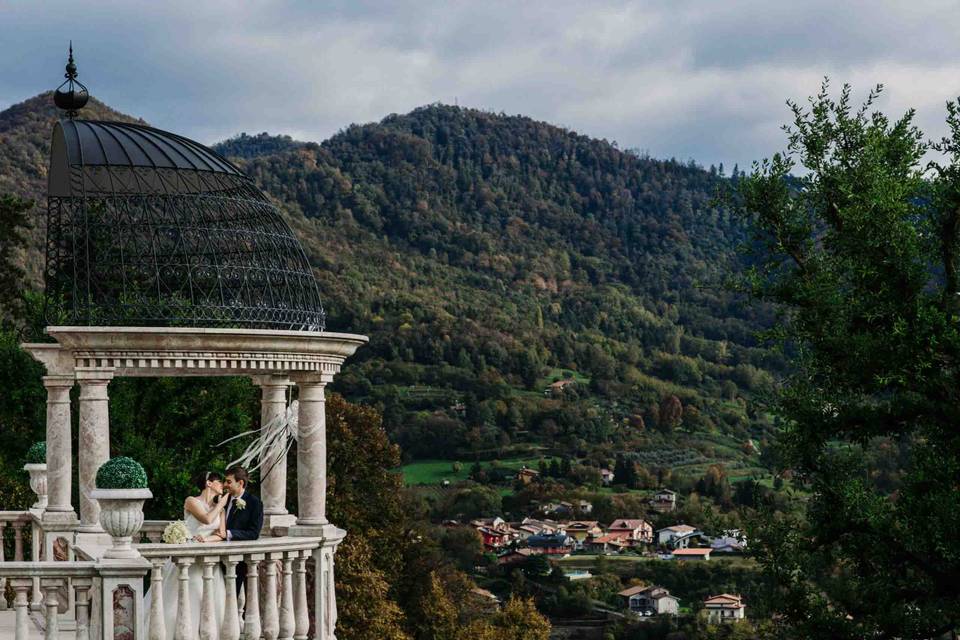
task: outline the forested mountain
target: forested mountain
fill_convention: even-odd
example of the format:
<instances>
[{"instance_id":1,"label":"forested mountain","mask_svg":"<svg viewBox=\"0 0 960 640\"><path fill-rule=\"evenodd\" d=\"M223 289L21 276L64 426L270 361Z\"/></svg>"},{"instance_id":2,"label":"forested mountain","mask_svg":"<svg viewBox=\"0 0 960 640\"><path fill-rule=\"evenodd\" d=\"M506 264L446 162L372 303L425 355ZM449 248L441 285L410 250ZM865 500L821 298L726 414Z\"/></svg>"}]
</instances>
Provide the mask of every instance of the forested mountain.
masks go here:
<instances>
[{"instance_id":1,"label":"forested mountain","mask_svg":"<svg viewBox=\"0 0 960 640\"><path fill-rule=\"evenodd\" d=\"M328 329L370 334L371 344L360 351L335 386L349 398L380 405L390 432L408 457L501 457L515 450L542 448L584 454L591 447L685 449L701 435L725 445L763 438L770 425L750 408L750 396L769 385L783 360L755 344L754 333L769 322L769 311L746 304L722 285L747 234L739 222L711 202L724 177L689 163L653 159L532 119L433 104L374 124L353 125L318 145L265 134L238 136L215 147L243 167L285 210L315 266L329 316ZM56 115L47 94L0 112L0 190L39 198L43 195L50 127ZM84 117L130 120L93 100ZM561 392L544 392L548 384L566 376L578 381ZM730 457L741 457L738 448L725 447Z\"/></svg>"}]
</instances>

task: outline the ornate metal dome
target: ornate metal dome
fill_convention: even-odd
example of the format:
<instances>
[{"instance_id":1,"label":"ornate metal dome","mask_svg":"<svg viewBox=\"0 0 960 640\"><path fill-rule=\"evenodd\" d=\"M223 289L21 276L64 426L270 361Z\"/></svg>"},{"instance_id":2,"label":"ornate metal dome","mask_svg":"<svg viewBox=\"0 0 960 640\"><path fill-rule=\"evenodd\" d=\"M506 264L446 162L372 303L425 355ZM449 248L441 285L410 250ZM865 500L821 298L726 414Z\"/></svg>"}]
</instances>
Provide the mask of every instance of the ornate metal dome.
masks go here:
<instances>
[{"instance_id":1,"label":"ornate metal dome","mask_svg":"<svg viewBox=\"0 0 960 640\"><path fill-rule=\"evenodd\" d=\"M46 260L47 324L224 327L323 331L325 318L317 285L302 247L278 210L236 166L208 148L183 137L141 125L113 122L62 120L54 126L50 160Z\"/></svg>"}]
</instances>

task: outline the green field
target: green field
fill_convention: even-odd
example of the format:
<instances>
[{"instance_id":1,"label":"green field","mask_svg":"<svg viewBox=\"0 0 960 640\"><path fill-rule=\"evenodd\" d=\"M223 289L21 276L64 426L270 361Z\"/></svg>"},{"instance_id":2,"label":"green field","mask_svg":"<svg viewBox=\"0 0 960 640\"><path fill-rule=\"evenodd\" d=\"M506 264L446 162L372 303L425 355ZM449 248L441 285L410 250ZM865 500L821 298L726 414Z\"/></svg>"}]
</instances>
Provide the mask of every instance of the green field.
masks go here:
<instances>
[{"instance_id":1,"label":"green field","mask_svg":"<svg viewBox=\"0 0 960 640\"><path fill-rule=\"evenodd\" d=\"M474 463L470 461L460 461L461 466L460 471L455 473L452 468L455 461L451 460L424 460L415 462L402 466L404 481L407 485L439 485L445 481L454 482L467 479L471 468ZM480 462L483 468L497 467L517 471L525 466L537 469L540 458L532 457L505 459L492 462Z\"/></svg>"}]
</instances>

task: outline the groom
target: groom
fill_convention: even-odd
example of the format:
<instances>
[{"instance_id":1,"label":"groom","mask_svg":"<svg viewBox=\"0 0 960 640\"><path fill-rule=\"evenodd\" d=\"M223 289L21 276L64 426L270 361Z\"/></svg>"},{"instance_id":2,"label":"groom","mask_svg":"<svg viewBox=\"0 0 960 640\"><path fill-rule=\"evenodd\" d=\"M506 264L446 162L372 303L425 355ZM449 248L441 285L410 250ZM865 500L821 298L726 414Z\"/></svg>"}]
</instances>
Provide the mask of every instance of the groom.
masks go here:
<instances>
[{"instance_id":1,"label":"groom","mask_svg":"<svg viewBox=\"0 0 960 640\"><path fill-rule=\"evenodd\" d=\"M225 492L230 496L226 508L226 541L245 541L258 539L263 525L263 507L261 501L247 490L249 479L247 471L242 466L235 466L226 471L223 485ZM240 563L237 568L237 574L236 587L238 594L245 580L247 568L245 563Z\"/></svg>"}]
</instances>

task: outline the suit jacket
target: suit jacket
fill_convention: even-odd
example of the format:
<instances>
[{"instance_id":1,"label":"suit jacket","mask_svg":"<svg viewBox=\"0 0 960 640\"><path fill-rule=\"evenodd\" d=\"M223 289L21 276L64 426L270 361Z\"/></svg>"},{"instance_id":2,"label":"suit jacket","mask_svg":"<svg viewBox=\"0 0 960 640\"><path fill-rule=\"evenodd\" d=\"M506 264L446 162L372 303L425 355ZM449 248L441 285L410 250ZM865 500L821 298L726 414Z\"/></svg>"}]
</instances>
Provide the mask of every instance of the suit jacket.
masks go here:
<instances>
[{"instance_id":1,"label":"suit jacket","mask_svg":"<svg viewBox=\"0 0 960 640\"><path fill-rule=\"evenodd\" d=\"M229 513L226 526L231 541L255 540L259 538L263 524L263 508L262 503L258 498L245 490L241 497L246 503L246 508L239 509L231 503L235 500L231 497L227 507Z\"/></svg>"}]
</instances>

